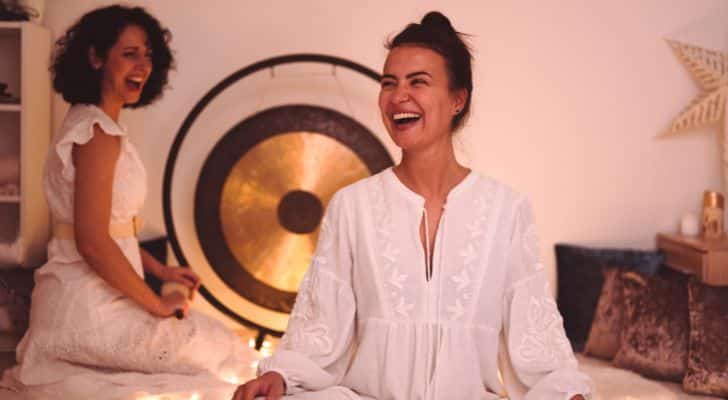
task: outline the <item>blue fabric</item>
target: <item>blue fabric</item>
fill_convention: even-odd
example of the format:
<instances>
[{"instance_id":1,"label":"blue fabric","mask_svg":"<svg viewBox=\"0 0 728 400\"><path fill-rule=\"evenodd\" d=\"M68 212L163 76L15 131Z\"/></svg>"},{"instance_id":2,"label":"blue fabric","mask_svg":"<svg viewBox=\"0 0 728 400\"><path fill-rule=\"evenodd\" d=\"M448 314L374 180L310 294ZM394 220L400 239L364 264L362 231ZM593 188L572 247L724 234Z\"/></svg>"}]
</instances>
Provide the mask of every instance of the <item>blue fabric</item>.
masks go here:
<instances>
[{"instance_id":1,"label":"blue fabric","mask_svg":"<svg viewBox=\"0 0 728 400\"><path fill-rule=\"evenodd\" d=\"M557 305L564 319L564 325L566 333L575 351L582 351L589 333L604 280L601 267L608 266L616 266L637 271L646 275L655 275L664 261L664 255L658 251L633 250L627 249L593 248L567 244L556 244L555 248L557 264L558 282Z\"/></svg>"}]
</instances>

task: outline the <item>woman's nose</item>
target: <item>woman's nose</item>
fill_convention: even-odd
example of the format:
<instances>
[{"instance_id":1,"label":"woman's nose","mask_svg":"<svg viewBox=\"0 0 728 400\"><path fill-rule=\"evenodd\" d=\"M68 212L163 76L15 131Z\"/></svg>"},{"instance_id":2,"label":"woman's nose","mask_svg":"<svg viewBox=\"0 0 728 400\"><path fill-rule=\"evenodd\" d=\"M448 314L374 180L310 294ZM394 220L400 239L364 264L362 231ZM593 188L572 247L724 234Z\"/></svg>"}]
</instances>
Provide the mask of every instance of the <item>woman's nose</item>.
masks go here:
<instances>
[{"instance_id":1,"label":"woman's nose","mask_svg":"<svg viewBox=\"0 0 728 400\"><path fill-rule=\"evenodd\" d=\"M401 103L409 100L410 99L409 90L403 85L399 85L395 90L392 98L393 102L397 103Z\"/></svg>"},{"instance_id":2,"label":"woman's nose","mask_svg":"<svg viewBox=\"0 0 728 400\"><path fill-rule=\"evenodd\" d=\"M136 65L136 68L145 72L149 72L151 70L152 66L152 60L147 57L143 57L138 61Z\"/></svg>"}]
</instances>

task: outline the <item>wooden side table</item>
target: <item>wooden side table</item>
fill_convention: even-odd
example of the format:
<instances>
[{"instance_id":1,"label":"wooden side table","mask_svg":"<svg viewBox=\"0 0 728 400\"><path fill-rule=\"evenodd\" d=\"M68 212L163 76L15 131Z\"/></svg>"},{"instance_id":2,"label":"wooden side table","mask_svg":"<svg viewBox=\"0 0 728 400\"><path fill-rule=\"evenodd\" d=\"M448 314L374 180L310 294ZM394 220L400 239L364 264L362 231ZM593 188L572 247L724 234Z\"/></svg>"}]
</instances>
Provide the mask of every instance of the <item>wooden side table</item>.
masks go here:
<instances>
[{"instance_id":1,"label":"wooden side table","mask_svg":"<svg viewBox=\"0 0 728 400\"><path fill-rule=\"evenodd\" d=\"M728 286L728 238L709 240L699 237L686 236L675 234L669 234L659 233L657 237L657 248L665 253L665 264L674 269L690 274L696 275L701 282L715 286Z\"/></svg>"}]
</instances>

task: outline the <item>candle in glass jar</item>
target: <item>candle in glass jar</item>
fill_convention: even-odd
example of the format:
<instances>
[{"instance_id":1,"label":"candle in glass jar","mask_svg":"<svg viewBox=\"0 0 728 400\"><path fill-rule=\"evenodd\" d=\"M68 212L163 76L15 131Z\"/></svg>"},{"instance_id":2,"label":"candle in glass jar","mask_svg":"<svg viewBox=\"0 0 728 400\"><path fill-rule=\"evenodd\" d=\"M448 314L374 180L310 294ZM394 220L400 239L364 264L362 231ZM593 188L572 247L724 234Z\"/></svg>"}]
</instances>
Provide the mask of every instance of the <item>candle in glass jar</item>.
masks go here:
<instances>
[{"instance_id":1,"label":"candle in glass jar","mask_svg":"<svg viewBox=\"0 0 728 400\"><path fill-rule=\"evenodd\" d=\"M703 222L702 226L703 230L703 234L706 239L717 239L724 236L724 197L720 193L712 191L705 191L704 195L703 212Z\"/></svg>"}]
</instances>

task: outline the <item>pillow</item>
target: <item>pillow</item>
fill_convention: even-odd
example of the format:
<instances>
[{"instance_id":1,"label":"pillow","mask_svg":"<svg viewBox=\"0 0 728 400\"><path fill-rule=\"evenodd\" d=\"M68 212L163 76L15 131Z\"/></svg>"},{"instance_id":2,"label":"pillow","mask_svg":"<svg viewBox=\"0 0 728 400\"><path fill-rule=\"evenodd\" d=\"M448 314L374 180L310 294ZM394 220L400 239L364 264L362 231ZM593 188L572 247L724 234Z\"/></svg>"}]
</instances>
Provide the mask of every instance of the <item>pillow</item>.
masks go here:
<instances>
[{"instance_id":1,"label":"pillow","mask_svg":"<svg viewBox=\"0 0 728 400\"><path fill-rule=\"evenodd\" d=\"M725 336L728 331L728 287L716 287L704 285L691 278L688 287L690 330L687 369L683 384L685 390L694 393L728 397L728 343Z\"/></svg>"},{"instance_id":2,"label":"pillow","mask_svg":"<svg viewBox=\"0 0 728 400\"><path fill-rule=\"evenodd\" d=\"M582 351L590 329L604 279L601 270L603 265L617 265L649 275L655 274L664 260L663 254L656 251L649 251L582 247L568 244L557 244L555 247L557 264L558 282L557 304L564 320L565 331L575 351Z\"/></svg>"},{"instance_id":3,"label":"pillow","mask_svg":"<svg viewBox=\"0 0 728 400\"><path fill-rule=\"evenodd\" d=\"M630 271L621 274L625 307L624 323L619 350L614 359L614 364L619 367L632 370L646 377L681 382L685 374L688 351L688 337L690 330L688 312L687 276L668 268L664 268L657 275L649 277Z\"/></svg>"},{"instance_id":4,"label":"pillow","mask_svg":"<svg viewBox=\"0 0 728 400\"><path fill-rule=\"evenodd\" d=\"M623 324L624 305L623 296L623 284L621 278L621 272L625 269L618 267L603 267L604 281L589 334L584 349L585 354L611 360L615 355L619 347Z\"/></svg>"}]
</instances>

